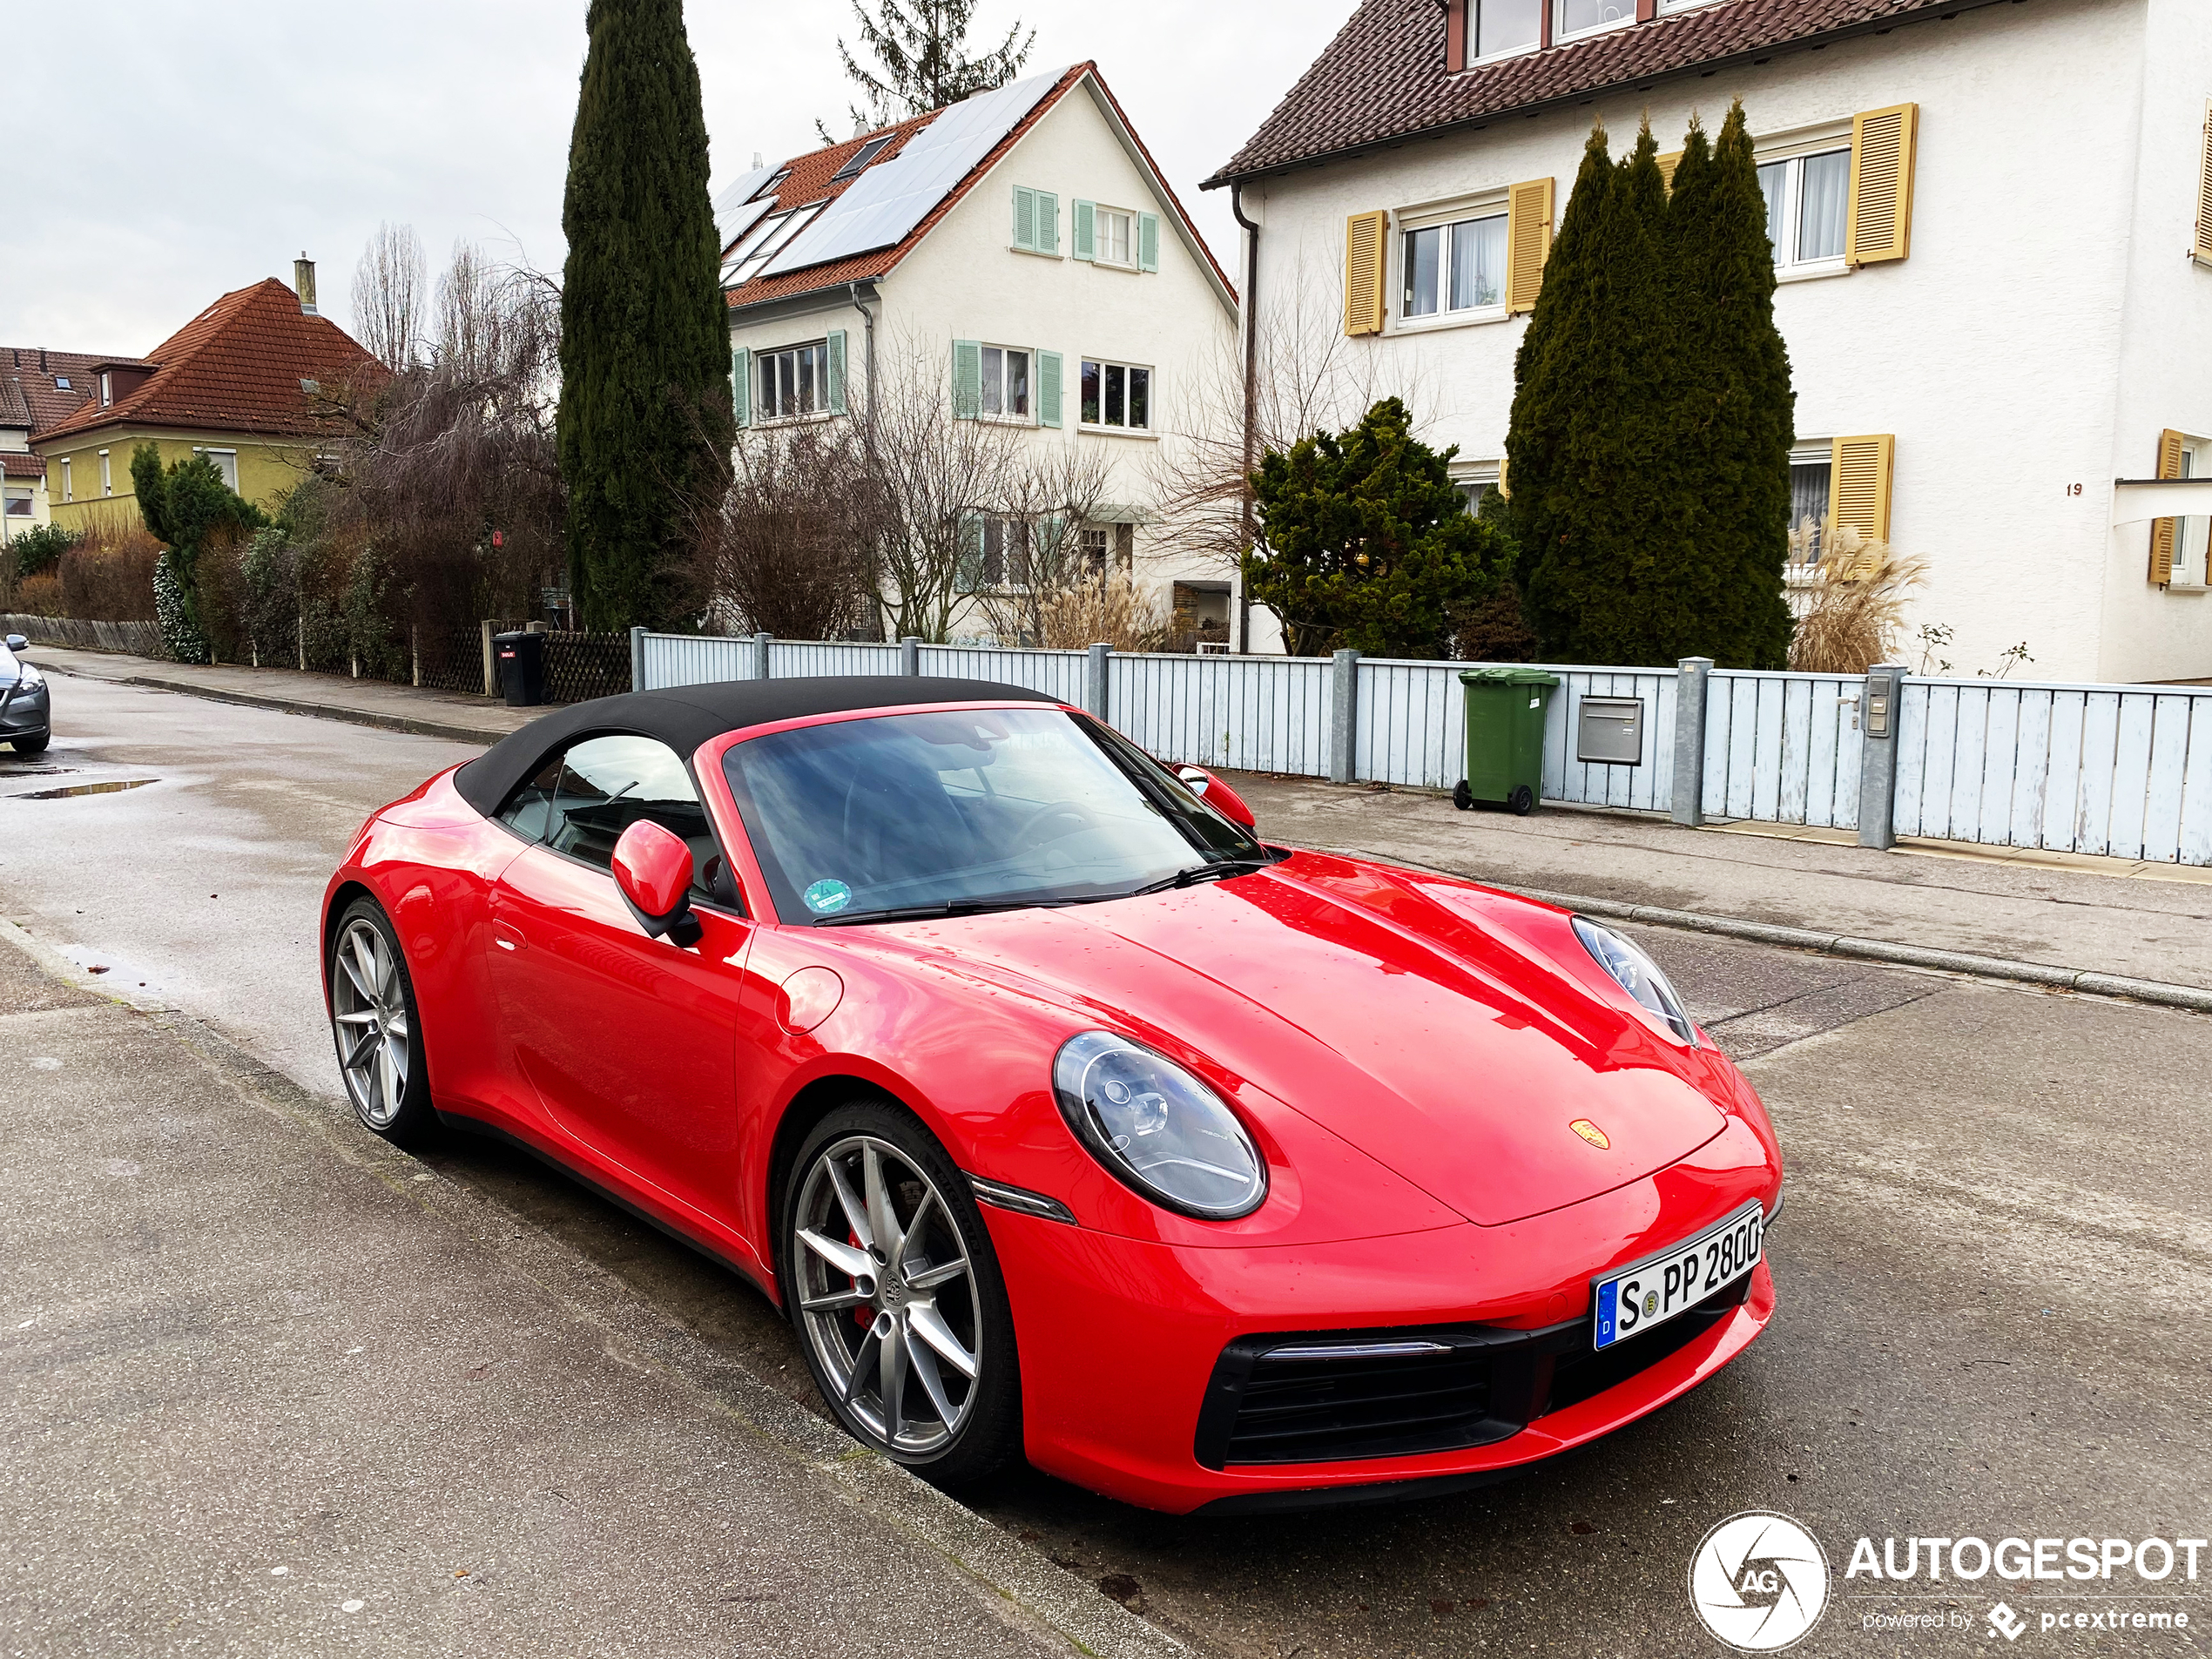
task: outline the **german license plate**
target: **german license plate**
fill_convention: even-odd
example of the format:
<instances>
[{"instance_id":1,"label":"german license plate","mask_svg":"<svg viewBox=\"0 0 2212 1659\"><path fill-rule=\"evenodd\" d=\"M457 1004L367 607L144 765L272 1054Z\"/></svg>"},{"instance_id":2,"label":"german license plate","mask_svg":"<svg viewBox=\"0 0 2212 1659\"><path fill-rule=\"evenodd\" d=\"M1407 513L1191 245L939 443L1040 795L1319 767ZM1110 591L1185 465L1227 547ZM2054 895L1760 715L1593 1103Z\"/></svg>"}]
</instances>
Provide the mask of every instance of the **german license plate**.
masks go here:
<instances>
[{"instance_id":1,"label":"german license plate","mask_svg":"<svg viewBox=\"0 0 2212 1659\"><path fill-rule=\"evenodd\" d=\"M1669 1250L1594 1280L1594 1347L1600 1351L1662 1324L1750 1272L1761 1258L1764 1211L1756 1199L1720 1223Z\"/></svg>"}]
</instances>

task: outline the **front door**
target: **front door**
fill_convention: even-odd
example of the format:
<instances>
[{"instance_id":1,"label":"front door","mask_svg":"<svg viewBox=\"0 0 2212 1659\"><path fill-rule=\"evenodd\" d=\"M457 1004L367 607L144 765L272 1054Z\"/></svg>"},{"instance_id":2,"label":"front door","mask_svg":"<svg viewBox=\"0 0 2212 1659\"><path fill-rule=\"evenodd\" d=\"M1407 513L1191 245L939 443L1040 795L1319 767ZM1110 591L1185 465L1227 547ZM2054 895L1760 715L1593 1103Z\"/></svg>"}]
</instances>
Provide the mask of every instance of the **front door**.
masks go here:
<instances>
[{"instance_id":1,"label":"front door","mask_svg":"<svg viewBox=\"0 0 2212 1659\"><path fill-rule=\"evenodd\" d=\"M724 900L719 849L683 763L666 745L638 736L583 738L531 784L510 823L539 839L505 870L494 891L492 970L508 1051L557 1127L596 1157L728 1224L737 1191L735 1100L739 987L752 927ZM623 828L647 817L679 834L693 847L701 942L689 951L645 935L628 910L610 872L613 846Z\"/></svg>"}]
</instances>

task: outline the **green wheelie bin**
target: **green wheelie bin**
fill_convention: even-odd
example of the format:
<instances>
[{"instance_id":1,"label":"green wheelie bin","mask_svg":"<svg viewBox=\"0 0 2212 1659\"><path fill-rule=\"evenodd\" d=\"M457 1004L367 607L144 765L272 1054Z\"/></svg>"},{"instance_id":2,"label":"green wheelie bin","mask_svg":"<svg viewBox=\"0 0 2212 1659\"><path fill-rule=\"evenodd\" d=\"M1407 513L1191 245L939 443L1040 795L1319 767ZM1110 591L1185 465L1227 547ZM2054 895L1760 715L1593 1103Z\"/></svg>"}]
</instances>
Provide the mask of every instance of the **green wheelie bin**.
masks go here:
<instances>
[{"instance_id":1,"label":"green wheelie bin","mask_svg":"<svg viewBox=\"0 0 2212 1659\"><path fill-rule=\"evenodd\" d=\"M1560 684L1558 677L1543 670L1514 665L1494 665L1460 671L1465 703L1466 776L1454 786L1453 801L1460 810L1471 810L1477 802L1501 803L1521 816L1531 812L1541 787L1546 707L1551 691Z\"/></svg>"}]
</instances>

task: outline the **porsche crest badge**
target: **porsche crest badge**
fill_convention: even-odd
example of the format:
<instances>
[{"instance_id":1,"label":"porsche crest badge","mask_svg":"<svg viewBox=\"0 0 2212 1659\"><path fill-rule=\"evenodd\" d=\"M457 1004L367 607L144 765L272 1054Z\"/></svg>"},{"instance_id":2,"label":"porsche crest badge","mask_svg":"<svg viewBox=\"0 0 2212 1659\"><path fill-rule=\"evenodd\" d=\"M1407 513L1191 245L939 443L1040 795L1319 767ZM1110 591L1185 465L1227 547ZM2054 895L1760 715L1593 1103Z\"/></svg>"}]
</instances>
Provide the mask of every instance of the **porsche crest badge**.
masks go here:
<instances>
[{"instance_id":1,"label":"porsche crest badge","mask_svg":"<svg viewBox=\"0 0 2212 1659\"><path fill-rule=\"evenodd\" d=\"M1602 1130L1588 1119L1575 1119L1568 1125L1574 1132L1591 1145L1600 1150L1610 1150L1609 1137Z\"/></svg>"}]
</instances>

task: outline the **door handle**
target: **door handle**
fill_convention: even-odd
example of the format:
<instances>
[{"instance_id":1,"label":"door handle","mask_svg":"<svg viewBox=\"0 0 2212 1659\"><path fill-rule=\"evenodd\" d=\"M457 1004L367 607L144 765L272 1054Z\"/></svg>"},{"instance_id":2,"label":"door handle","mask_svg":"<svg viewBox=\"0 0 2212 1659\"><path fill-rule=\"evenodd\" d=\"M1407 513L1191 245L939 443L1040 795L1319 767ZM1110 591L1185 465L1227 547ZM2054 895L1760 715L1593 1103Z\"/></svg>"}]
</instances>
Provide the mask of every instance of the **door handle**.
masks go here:
<instances>
[{"instance_id":1,"label":"door handle","mask_svg":"<svg viewBox=\"0 0 2212 1659\"><path fill-rule=\"evenodd\" d=\"M499 948L510 953L523 948L528 944L520 931L509 923L495 919L492 923L493 941Z\"/></svg>"}]
</instances>

